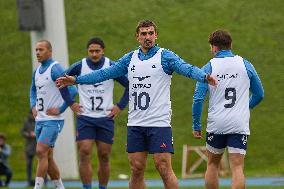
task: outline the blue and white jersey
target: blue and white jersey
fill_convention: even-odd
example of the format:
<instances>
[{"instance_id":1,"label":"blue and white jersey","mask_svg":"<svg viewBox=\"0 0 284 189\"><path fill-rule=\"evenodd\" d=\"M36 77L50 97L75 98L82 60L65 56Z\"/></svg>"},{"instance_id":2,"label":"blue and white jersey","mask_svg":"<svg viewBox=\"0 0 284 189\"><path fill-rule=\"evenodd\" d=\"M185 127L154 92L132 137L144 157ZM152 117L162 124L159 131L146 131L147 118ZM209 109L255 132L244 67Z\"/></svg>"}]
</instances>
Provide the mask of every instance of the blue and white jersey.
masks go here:
<instances>
[{"instance_id":1,"label":"blue and white jersey","mask_svg":"<svg viewBox=\"0 0 284 189\"><path fill-rule=\"evenodd\" d=\"M130 64L133 57L138 57L138 61L143 64L149 60L156 56L155 61L159 56L160 58L159 62L155 62L151 61L150 65L154 65L161 70L154 77L152 74L154 68L150 67L147 67L147 70L152 78L163 79L163 81L158 81L152 82L158 84L156 87L153 83L151 90L156 93L153 97L156 101L151 101L151 96L150 95L149 107L153 102L153 106L149 112L153 111L155 105L159 105L158 101L161 100L165 107L170 107L169 96L165 97L164 94L161 99L158 97L163 91L167 95L171 95L167 91L170 86L170 82L166 82L168 80L165 78L170 78L173 72L198 81L207 83L206 79L206 73L202 70L192 65L187 63L177 55L171 51L166 49L161 49L158 45L154 45L146 54L140 48L134 51L128 53L122 57L113 65L108 68L104 69L96 70L89 74L79 76L75 79L77 84L92 84L99 83L106 80L116 78L122 76L126 74L131 74L131 68L132 68ZM169 127L170 116L169 118L171 110L157 109L157 111L162 111L163 117L155 117L159 113L151 114L147 115L147 123L141 122L143 121L136 122L137 126L145 127L149 123L154 126L158 126ZM139 113L139 111L145 111L146 105L146 94L144 93L139 95L133 91L129 95L132 101L130 106L133 106L131 112L136 107L137 109L139 105L142 110L138 109L133 114L138 111L139 117L144 113ZM138 81L131 81L139 79L137 78L129 77L129 90L133 90L130 88ZM130 121L128 124L129 126L133 124L132 119L130 114ZM164 84L169 86L160 86L159 82L164 82ZM146 76L146 67L141 70ZM136 94L137 96L137 103L134 105L135 100L134 100ZM148 81L146 79L140 78L144 82ZM143 75L137 75L137 77L141 77ZM148 119L153 119L153 122L152 122ZM136 56L133 56L135 51ZM162 91L162 89L167 90ZM155 123L159 123L158 125Z\"/></svg>"},{"instance_id":2,"label":"blue and white jersey","mask_svg":"<svg viewBox=\"0 0 284 189\"><path fill-rule=\"evenodd\" d=\"M249 105L249 94L250 80L247 73L244 63L243 58L239 56L235 56L231 57L219 58L214 58L210 60L212 69L212 76L218 79L218 87L209 86L209 103L207 125L206 131L209 133L222 134L227 134L234 133L245 134L250 135L249 126L249 120L250 116Z\"/></svg>"},{"instance_id":3,"label":"blue and white jersey","mask_svg":"<svg viewBox=\"0 0 284 189\"><path fill-rule=\"evenodd\" d=\"M251 63L242 57L234 55L230 50L223 50L216 53L215 57L208 62L202 69L209 74L213 74L215 78L217 78L219 83L216 88L212 87L205 83L197 82L193 98L192 113L192 123L193 121L192 129L195 131L201 131L201 115L205 98L208 90L209 92L209 103L207 132L213 132L217 134L236 133L250 135L249 125L250 110L260 103L264 96L264 92L261 81L255 69Z\"/></svg>"},{"instance_id":4,"label":"blue and white jersey","mask_svg":"<svg viewBox=\"0 0 284 189\"><path fill-rule=\"evenodd\" d=\"M46 110L49 108L60 108L64 101L58 89L55 84L55 83L52 79L51 74L51 70L54 65L58 64L58 62L53 62L47 69L45 72L41 73L39 71L42 65L40 65L37 69L35 73L35 77L36 97L36 103L37 117L34 119L37 121L58 120L64 120L63 114L59 114L58 116L50 116L46 114Z\"/></svg>"},{"instance_id":5,"label":"blue and white jersey","mask_svg":"<svg viewBox=\"0 0 284 189\"><path fill-rule=\"evenodd\" d=\"M103 117L107 117L107 116L110 112L110 111L113 106L113 93L114 83L113 79L111 79L102 82L90 85L80 84L79 83L78 88L80 104L83 108L83 113L80 115L97 118ZM89 67L86 61L86 58L82 59L81 75L89 74L89 73L93 72L93 70L89 68ZM109 59L105 57L105 60L102 69L107 68L110 66L110 61Z\"/></svg>"},{"instance_id":6,"label":"blue and white jersey","mask_svg":"<svg viewBox=\"0 0 284 189\"><path fill-rule=\"evenodd\" d=\"M171 117L171 108L170 93L171 75L166 74L162 68L161 59L161 53L163 50L161 47L154 56L146 60L140 60L138 57L138 50L134 51L128 69L129 91L129 107L128 122L127 126L159 127L170 127Z\"/></svg>"}]
</instances>

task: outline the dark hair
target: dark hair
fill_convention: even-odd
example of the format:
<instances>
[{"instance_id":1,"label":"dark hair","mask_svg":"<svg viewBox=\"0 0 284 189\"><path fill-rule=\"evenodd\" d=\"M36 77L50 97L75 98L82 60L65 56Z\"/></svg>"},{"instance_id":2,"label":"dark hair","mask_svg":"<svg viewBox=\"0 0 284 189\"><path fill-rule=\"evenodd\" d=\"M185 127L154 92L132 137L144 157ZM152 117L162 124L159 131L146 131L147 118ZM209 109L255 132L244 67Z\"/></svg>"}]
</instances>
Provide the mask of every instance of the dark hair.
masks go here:
<instances>
[{"instance_id":1,"label":"dark hair","mask_svg":"<svg viewBox=\"0 0 284 189\"><path fill-rule=\"evenodd\" d=\"M5 141L6 139L6 135L4 133L0 133L0 138L4 139Z\"/></svg>"},{"instance_id":2,"label":"dark hair","mask_svg":"<svg viewBox=\"0 0 284 189\"><path fill-rule=\"evenodd\" d=\"M217 46L220 50L225 49L231 49L232 40L231 35L228 31L220 29L219 29L210 34L208 38L208 42L212 45Z\"/></svg>"},{"instance_id":3,"label":"dark hair","mask_svg":"<svg viewBox=\"0 0 284 189\"><path fill-rule=\"evenodd\" d=\"M44 42L46 45L48 49L52 50L52 45L51 44L48 40L42 39L44 40L40 40L36 43L39 43Z\"/></svg>"},{"instance_id":4,"label":"dark hair","mask_svg":"<svg viewBox=\"0 0 284 189\"><path fill-rule=\"evenodd\" d=\"M103 40L97 37L93 37L95 38L91 38L87 43L87 47L88 49L90 45L92 44L96 44L100 45L104 50L105 46Z\"/></svg>"},{"instance_id":5,"label":"dark hair","mask_svg":"<svg viewBox=\"0 0 284 189\"><path fill-rule=\"evenodd\" d=\"M149 20L145 20L141 21L137 24L136 29L136 34L139 33L139 29L142 27L149 27L153 26L155 30L156 34L158 31L157 30L157 26L156 25L153 21Z\"/></svg>"}]
</instances>

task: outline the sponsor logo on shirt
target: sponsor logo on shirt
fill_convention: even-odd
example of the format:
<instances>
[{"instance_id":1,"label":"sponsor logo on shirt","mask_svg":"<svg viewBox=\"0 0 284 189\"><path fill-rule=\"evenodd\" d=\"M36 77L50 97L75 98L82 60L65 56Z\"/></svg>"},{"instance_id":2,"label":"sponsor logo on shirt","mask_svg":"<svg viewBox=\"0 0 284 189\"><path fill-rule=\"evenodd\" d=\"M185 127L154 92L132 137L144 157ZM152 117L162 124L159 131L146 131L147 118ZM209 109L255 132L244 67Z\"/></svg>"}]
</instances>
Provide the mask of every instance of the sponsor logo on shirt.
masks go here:
<instances>
[{"instance_id":1,"label":"sponsor logo on shirt","mask_svg":"<svg viewBox=\"0 0 284 189\"><path fill-rule=\"evenodd\" d=\"M152 76L144 76L140 77L134 77L132 78L136 78L140 81L142 81L146 79L146 78L150 78Z\"/></svg>"},{"instance_id":2,"label":"sponsor logo on shirt","mask_svg":"<svg viewBox=\"0 0 284 189\"><path fill-rule=\"evenodd\" d=\"M99 84L95 84L93 85L95 88L101 85L104 85L101 83L97 83Z\"/></svg>"}]
</instances>

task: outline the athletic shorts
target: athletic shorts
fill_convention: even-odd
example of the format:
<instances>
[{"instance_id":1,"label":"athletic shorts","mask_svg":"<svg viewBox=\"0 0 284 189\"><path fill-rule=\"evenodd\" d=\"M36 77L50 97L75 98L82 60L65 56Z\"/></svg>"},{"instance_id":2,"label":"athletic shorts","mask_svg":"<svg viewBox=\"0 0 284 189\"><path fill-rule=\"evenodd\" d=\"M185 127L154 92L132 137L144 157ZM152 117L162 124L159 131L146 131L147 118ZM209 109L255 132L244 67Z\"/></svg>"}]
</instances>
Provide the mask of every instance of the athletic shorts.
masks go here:
<instances>
[{"instance_id":1,"label":"athletic shorts","mask_svg":"<svg viewBox=\"0 0 284 189\"><path fill-rule=\"evenodd\" d=\"M128 153L141 152L147 151L151 154L168 152L174 154L173 143L172 131L171 127L146 127L132 126L128 126L127 129L127 151Z\"/></svg>"},{"instance_id":2,"label":"athletic shorts","mask_svg":"<svg viewBox=\"0 0 284 189\"><path fill-rule=\"evenodd\" d=\"M76 141L85 140L85 139L98 140L109 144L113 144L114 138L114 120L111 118L106 117L98 118L94 118L86 116L81 115L77 115L77 124Z\"/></svg>"},{"instance_id":3,"label":"athletic shorts","mask_svg":"<svg viewBox=\"0 0 284 189\"><path fill-rule=\"evenodd\" d=\"M50 121L36 121L35 126L35 131L37 142L40 142L49 146L50 147L54 147L55 143L59 133L60 133L62 129L64 124L64 120L52 120Z\"/></svg>"},{"instance_id":4,"label":"athletic shorts","mask_svg":"<svg viewBox=\"0 0 284 189\"><path fill-rule=\"evenodd\" d=\"M245 155L246 153L248 137L248 135L242 134L222 134L206 133L206 147L211 153L218 154L222 154L225 150L226 146L228 149L228 153L236 153Z\"/></svg>"}]
</instances>

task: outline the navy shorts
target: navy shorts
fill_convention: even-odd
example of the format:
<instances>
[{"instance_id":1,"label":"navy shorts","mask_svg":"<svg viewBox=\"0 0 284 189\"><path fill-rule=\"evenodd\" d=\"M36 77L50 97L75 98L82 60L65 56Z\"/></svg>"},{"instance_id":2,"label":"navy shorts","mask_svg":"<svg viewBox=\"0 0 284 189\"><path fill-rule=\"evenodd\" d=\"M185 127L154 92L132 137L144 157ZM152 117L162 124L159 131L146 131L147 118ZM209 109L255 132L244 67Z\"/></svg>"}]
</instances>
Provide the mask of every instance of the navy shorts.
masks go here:
<instances>
[{"instance_id":1,"label":"navy shorts","mask_svg":"<svg viewBox=\"0 0 284 189\"><path fill-rule=\"evenodd\" d=\"M76 141L85 140L85 139L98 140L109 144L113 144L114 136L114 120L111 118L106 117L98 118L94 118L81 115L77 115L77 124Z\"/></svg>"},{"instance_id":2,"label":"navy shorts","mask_svg":"<svg viewBox=\"0 0 284 189\"><path fill-rule=\"evenodd\" d=\"M141 152L147 151L151 154L168 152L174 154L173 143L172 131L171 127L146 127L132 126L128 126L127 129L127 151L128 153Z\"/></svg>"},{"instance_id":3,"label":"navy shorts","mask_svg":"<svg viewBox=\"0 0 284 189\"><path fill-rule=\"evenodd\" d=\"M248 135L242 134L222 134L206 133L206 148L212 153L217 154L221 154L224 152L226 147L228 148L228 153L237 153L245 155L246 153L248 137Z\"/></svg>"}]
</instances>

